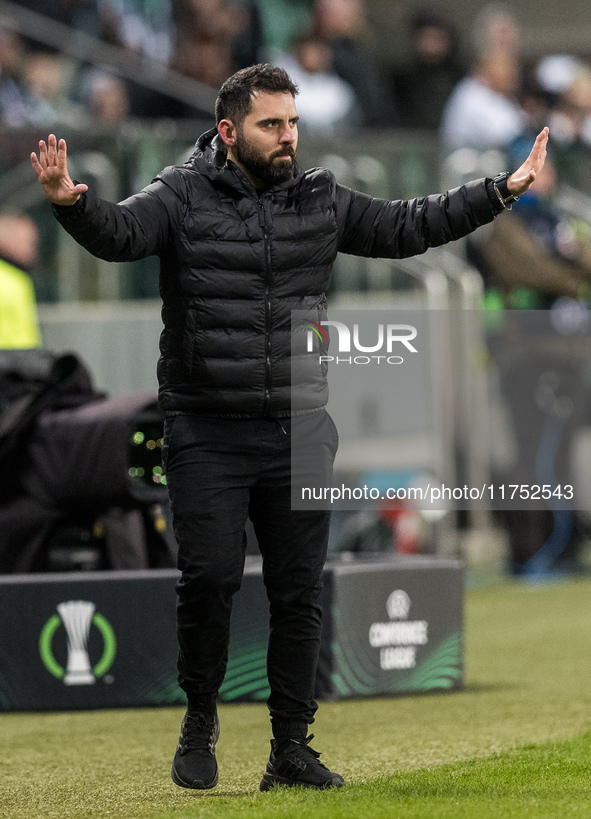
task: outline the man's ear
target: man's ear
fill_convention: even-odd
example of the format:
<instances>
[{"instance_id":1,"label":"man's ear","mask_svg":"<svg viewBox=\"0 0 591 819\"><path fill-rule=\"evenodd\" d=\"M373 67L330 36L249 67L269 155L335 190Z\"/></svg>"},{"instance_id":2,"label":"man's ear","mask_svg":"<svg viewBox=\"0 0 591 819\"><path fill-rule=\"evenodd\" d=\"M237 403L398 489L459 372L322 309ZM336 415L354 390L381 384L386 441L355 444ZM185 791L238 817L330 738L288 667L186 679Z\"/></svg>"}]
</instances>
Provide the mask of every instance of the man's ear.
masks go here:
<instances>
[{"instance_id":1,"label":"man's ear","mask_svg":"<svg viewBox=\"0 0 591 819\"><path fill-rule=\"evenodd\" d=\"M218 132L222 140L227 147L233 147L236 143L236 129L232 121L228 119L223 119L218 123L217 128Z\"/></svg>"}]
</instances>

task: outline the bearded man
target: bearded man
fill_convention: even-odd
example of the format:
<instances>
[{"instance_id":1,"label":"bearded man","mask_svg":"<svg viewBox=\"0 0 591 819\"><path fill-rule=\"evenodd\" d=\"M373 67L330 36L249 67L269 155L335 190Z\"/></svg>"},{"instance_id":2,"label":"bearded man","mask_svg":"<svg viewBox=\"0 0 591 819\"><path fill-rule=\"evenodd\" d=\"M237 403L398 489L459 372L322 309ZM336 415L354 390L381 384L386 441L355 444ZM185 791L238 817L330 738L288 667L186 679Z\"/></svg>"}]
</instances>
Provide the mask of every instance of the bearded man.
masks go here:
<instances>
[{"instance_id":1,"label":"bearded man","mask_svg":"<svg viewBox=\"0 0 591 819\"><path fill-rule=\"evenodd\" d=\"M160 405L166 418L163 451L181 574L178 585L179 682L189 701L172 770L173 782L185 788L210 789L219 781L214 748L220 731L215 702L226 670L232 597L241 585L245 552L245 522L252 519L263 559L263 577L271 609L267 667L272 730L271 755L260 786L265 791L278 784L322 789L343 786L343 778L321 764L306 735L317 708L314 692L321 628L320 596L329 529L329 512L291 510L290 488L290 433L295 414L303 437L316 442L329 474L339 438L327 411L326 373L316 368L305 373L308 381L294 410L290 369L291 310L304 311L317 321L324 317L331 269L338 251L368 257L402 258L461 237L490 221L530 185L544 162L547 128L539 136L530 156L516 173L472 182L448 193L407 201L379 200L339 185L327 169L300 170L295 160L298 138L297 89L284 70L265 64L241 70L222 85L216 104L217 126L199 138L194 154L184 165L168 167L144 190L117 205L100 199L85 185L72 182L67 171L66 142L51 136L30 159L61 225L90 252L108 261L127 261L159 255L163 321L158 368Z\"/></svg>"}]
</instances>

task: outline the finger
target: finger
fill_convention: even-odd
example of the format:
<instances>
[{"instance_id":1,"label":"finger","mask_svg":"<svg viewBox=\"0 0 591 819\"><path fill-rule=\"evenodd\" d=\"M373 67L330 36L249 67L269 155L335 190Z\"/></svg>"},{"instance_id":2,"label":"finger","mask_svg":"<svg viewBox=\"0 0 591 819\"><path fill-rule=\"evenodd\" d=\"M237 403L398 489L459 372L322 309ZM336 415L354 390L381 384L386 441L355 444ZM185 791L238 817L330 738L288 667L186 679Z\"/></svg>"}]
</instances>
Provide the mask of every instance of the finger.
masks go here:
<instances>
[{"instance_id":1,"label":"finger","mask_svg":"<svg viewBox=\"0 0 591 819\"><path fill-rule=\"evenodd\" d=\"M88 187L86 184L80 183L73 188L73 192L79 194L86 193L84 192L88 191Z\"/></svg>"},{"instance_id":2,"label":"finger","mask_svg":"<svg viewBox=\"0 0 591 819\"><path fill-rule=\"evenodd\" d=\"M548 136L547 129L543 129L545 130L539 134L530 153L530 155L524 164L526 166L532 166L536 171L541 169L545 162L547 154L547 148Z\"/></svg>"},{"instance_id":3,"label":"finger","mask_svg":"<svg viewBox=\"0 0 591 819\"><path fill-rule=\"evenodd\" d=\"M540 170L544 165L546 160L547 154L547 140L543 142L543 143L539 152L536 157L536 162L534 166L534 170Z\"/></svg>"},{"instance_id":4,"label":"finger","mask_svg":"<svg viewBox=\"0 0 591 819\"><path fill-rule=\"evenodd\" d=\"M60 169L65 170L67 166L67 148L65 139L59 139L59 146L57 156L57 164Z\"/></svg>"},{"instance_id":5,"label":"finger","mask_svg":"<svg viewBox=\"0 0 591 819\"><path fill-rule=\"evenodd\" d=\"M40 140L39 145L39 160L42 167L45 170L48 166L48 161L47 148L46 144L44 140Z\"/></svg>"},{"instance_id":6,"label":"finger","mask_svg":"<svg viewBox=\"0 0 591 819\"><path fill-rule=\"evenodd\" d=\"M548 139L548 133L546 128L537 137L531 151L531 157L536 158L544 154L546 150Z\"/></svg>"},{"instance_id":7,"label":"finger","mask_svg":"<svg viewBox=\"0 0 591 819\"><path fill-rule=\"evenodd\" d=\"M543 149L545 149L547 145L549 138L549 128L546 126L538 136L536 140Z\"/></svg>"},{"instance_id":8,"label":"finger","mask_svg":"<svg viewBox=\"0 0 591 819\"><path fill-rule=\"evenodd\" d=\"M39 179L43 173L43 169L37 158L36 152L32 152L30 156L32 165Z\"/></svg>"},{"instance_id":9,"label":"finger","mask_svg":"<svg viewBox=\"0 0 591 819\"><path fill-rule=\"evenodd\" d=\"M50 134L48 138L48 161L50 165L57 165L57 155L56 138L54 134Z\"/></svg>"}]
</instances>

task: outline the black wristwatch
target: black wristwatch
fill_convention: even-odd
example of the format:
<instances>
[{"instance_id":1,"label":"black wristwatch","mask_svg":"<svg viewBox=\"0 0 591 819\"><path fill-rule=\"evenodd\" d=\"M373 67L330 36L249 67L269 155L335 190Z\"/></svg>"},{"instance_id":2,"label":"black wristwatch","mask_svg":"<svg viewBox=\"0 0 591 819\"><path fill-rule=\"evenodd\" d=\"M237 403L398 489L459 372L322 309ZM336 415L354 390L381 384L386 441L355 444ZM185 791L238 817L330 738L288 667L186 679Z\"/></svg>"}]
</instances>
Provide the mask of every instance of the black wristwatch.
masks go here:
<instances>
[{"instance_id":1,"label":"black wristwatch","mask_svg":"<svg viewBox=\"0 0 591 819\"><path fill-rule=\"evenodd\" d=\"M509 190L507 184L507 180L511 174L508 172L503 172L492 178L493 188L495 193L503 208L510 211L514 202L518 201L520 197L512 194Z\"/></svg>"}]
</instances>

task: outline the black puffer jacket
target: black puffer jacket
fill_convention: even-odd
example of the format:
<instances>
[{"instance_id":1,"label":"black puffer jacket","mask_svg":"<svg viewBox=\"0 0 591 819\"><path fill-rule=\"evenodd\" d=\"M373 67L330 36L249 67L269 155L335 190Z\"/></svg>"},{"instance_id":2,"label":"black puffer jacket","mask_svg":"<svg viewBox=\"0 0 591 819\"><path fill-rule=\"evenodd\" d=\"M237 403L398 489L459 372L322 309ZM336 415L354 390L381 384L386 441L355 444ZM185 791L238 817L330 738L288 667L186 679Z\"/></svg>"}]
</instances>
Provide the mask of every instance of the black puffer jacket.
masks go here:
<instances>
[{"instance_id":1,"label":"black puffer jacket","mask_svg":"<svg viewBox=\"0 0 591 819\"><path fill-rule=\"evenodd\" d=\"M111 261L130 261L157 253L161 263L160 286L164 327L160 341L161 354L158 369L162 410L233 416L288 415L292 409L290 361L291 310L300 310L312 321L323 319L332 265L338 252L371 257L402 258L461 237L493 219L500 206L491 199L484 180L473 182L446 194L405 201L378 200L339 185L326 168L297 173L294 179L258 194L238 168L227 160L223 144L213 128L199 139L195 153L184 166L167 167L147 188L117 205L97 198L90 190L72 207L53 207L57 217L66 230L95 256ZM327 400L326 378L312 355L294 405L301 411L323 407Z\"/></svg>"}]
</instances>

